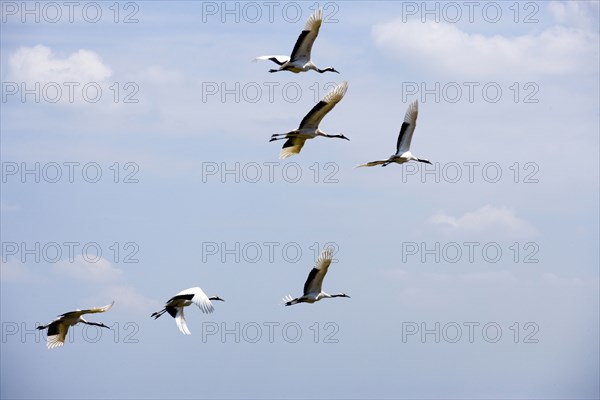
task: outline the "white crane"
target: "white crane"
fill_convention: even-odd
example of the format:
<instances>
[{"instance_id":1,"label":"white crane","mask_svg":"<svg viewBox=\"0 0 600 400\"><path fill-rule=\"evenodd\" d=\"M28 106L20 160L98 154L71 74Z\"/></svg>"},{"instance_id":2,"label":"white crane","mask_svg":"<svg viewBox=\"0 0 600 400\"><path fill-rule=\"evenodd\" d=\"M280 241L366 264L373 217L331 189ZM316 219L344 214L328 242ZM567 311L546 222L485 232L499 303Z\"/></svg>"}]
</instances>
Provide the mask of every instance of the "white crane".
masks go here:
<instances>
[{"instance_id":1,"label":"white crane","mask_svg":"<svg viewBox=\"0 0 600 400\"><path fill-rule=\"evenodd\" d=\"M76 310L59 315L57 319L46 325L37 327L38 330L42 330L48 328L47 337L47 348L52 349L63 346L69 327L81 323L111 329L102 323L88 322L81 316L85 314L105 312L111 309L114 304L114 300L111 304L101 307L84 310Z\"/></svg>"},{"instance_id":2,"label":"white crane","mask_svg":"<svg viewBox=\"0 0 600 400\"><path fill-rule=\"evenodd\" d=\"M165 307L161 310L152 314L151 317L157 318L167 312L174 318L179 329L184 335L190 335L191 333L188 329L184 314L184 307L195 304L205 313L212 313L214 310L211 300L225 301L217 296L208 297L199 287L194 287L183 290L167 301Z\"/></svg>"},{"instance_id":3,"label":"white crane","mask_svg":"<svg viewBox=\"0 0 600 400\"><path fill-rule=\"evenodd\" d=\"M314 42L318 34L323 18L323 10L319 9L314 12L309 18L306 23L304 29L299 36L294 47L290 57L282 55L273 55L257 57L254 61L259 60L270 60L281 66L277 69L270 69L269 72L288 71L296 73L312 70L322 73L329 71L340 73L332 67L328 67L320 70L311 60L311 50Z\"/></svg>"},{"instance_id":4,"label":"white crane","mask_svg":"<svg viewBox=\"0 0 600 400\"><path fill-rule=\"evenodd\" d=\"M344 81L333 89L318 103L309 112L302 120L298 129L287 133L277 134L273 134L270 141L288 139L284 144L279 157L280 159L284 159L300 152L306 140L319 136L349 140L348 138L341 134L337 135L330 135L325 133L319 129L319 125L324 116L344 97L348 86L348 82Z\"/></svg>"},{"instance_id":5,"label":"white crane","mask_svg":"<svg viewBox=\"0 0 600 400\"><path fill-rule=\"evenodd\" d=\"M332 254L333 252L331 248L328 248L323 250L315 266L309 274L304 286L304 293L301 297L293 298L289 295L283 298L286 306L288 306L303 302L313 303L324 298L344 297L351 298L344 293L342 293L331 295L322 291L322 283L332 260Z\"/></svg>"},{"instance_id":6,"label":"white crane","mask_svg":"<svg viewBox=\"0 0 600 400\"><path fill-rule=\"evenodd\" d=\"M410 146L413 134L416 126L416 122L418 114L418 103L416 99L409 105L405 115L404 121L401 127L397 141L396 153L388 158L387 160L375 161L359 165L356 167L370 167L378 165L386 166L391 163L395 163L402 164L412 160L424 163L431 164L429 160L415 157L410 151Z\"/></svg>"}]
</instances>

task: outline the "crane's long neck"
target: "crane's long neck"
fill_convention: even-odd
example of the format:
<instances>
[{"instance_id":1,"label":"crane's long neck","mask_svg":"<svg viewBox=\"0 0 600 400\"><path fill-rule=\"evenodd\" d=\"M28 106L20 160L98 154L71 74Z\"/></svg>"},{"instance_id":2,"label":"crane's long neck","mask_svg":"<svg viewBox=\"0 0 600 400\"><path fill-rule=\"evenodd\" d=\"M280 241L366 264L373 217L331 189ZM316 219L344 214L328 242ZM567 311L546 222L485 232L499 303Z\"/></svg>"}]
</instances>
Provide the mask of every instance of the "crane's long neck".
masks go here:
<instances>
[{"instance_id":1,"label":"crane's long neck","mask_svg":"<svg viewBox=\"0 0 600 400\"><path fill-rule=\"evenodd\" d=\"M89 322L84 320L83 318L80 318L80 322L81 322L88 325L97 326L110 329L109 327L102 323Z\"/></svg>"},{"instance_id":2,"label":"crane's long neck","mask_svg":"<svg viewBox=\"0 0 600 400\"><path fill-rule=\"evenodd\" d=\"M321 292L321 298L327 298L344 297L349 297L349 296L343 293L340 293L331 295L327 293L323 292Z\"/></svg>"},{"instance_id":3,"label":"crane's long neck","mask_svg":"<svg viewBox=\"0 0 600 400\"><path fill-rule=\"evenodd\" d=\"M333 68L334 67L329 67L322 69L320 69L315 66L312 66L315 68L312 68L316 71L320 73L329 72L333 72L340 73Z\"/></svg>"},{"instance_id":4,"label":"crane's long neck","mask_svg":"<svg viewBox=\"0 0 600 400\"><path fill-rule=\"evenodd\" d=\"M327 134L319 130L317 132L318 137L319 136L321 136L331 138L337 138L349 140L342 134L335 135L329 134Z\"/></svg>"}]
</instances>

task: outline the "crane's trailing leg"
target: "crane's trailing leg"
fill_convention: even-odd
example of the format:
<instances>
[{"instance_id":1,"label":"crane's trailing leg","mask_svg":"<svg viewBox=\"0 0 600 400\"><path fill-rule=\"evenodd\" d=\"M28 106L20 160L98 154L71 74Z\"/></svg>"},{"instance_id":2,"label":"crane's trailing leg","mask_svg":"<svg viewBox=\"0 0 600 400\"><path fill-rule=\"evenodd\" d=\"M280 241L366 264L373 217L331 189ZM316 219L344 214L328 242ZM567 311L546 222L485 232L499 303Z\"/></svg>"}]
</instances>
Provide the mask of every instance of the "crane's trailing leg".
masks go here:
<instances>
[{"instance_id":1,"label":"crane's trailing leg","mask_svg":"<svg viewBox=\"0 0 600 400\"><path fill-rule=\"evenodd\" d=\"M163 315L167 310L165 309L167 308L163 308L162 310L158 312L154 312L151 316L152 318L153 316L155 320L156 319Z\"/></svg>"},{"instance_id":2,"label":"crane's trailing leg","mask_svg":"<svg viewBox=\"0 0 600 400\"><path fill-rule=\"evenodd\" d=\"M298 298L293 298L289 295L283 299L285 302L285 306L289 306L297 304L300 302Z\"/></svg>"}]
</instances>

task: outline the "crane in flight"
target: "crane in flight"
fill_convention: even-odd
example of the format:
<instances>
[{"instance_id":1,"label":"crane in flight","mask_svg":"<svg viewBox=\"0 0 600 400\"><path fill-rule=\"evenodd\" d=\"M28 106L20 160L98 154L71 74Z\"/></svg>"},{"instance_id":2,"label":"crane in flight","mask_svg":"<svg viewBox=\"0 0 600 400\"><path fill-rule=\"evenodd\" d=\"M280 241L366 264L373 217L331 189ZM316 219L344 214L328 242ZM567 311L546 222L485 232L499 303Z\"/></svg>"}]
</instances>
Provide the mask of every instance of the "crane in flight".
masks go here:
<instances>
[{"instance_id":1,"label":"crane in flight","mask_svg":"<svg viewBox=\"0 0 600 400\"><path fill-rule=\"evenodd\" d=\"M332 248L326 248L321 253L314 268L310 272L304 286L303 295L297 298L293 298L289 295L283 298L286 306L297 304L303 302L310 303L314 303L324 298L345 297L350 298L345 293L341 293L332 295L328 294L322 290L322 286L323 280L327 272L332 260L333 251Z\"/></svg>"},{"instance_id":2,"label":"crane in flight","mask_svg":"<svg viewBox=\"0 0 600 400\"><path fill-rule=\"evenodd\" d=\"M161 310L152 314L151 317L158 318L166 312L174 318L179 329L184 335L190 335L191 333L188 329L184 314L184 307L194 304L198 306L204 313L211 313L215 310L211 302L212 300L225 301L217 296L208 297L199 287L194 287L183 290L167 301L164 308Z\"/></svg>"},{"instance_id":3,"label":"crane in flight","mask_svg":"<svg viewBox=\"0 0 600 400\"><path fill-rule=\"evenodd\" d=\"M311 55L312 46L319 32L320 27L323 20L323 9L318 9L309 18L306 23L304 29L299 36L297 40L290 56L280 55L270 55L257 57L254 61L261 60L269 60L279 65L279 69L270 69L269 72L288 71L296 73L305 72L310 70L314 70L320 73L329 72L340 73L332 67L320 69L312 62Z\"/></svg>"},{"instance_id":4,"label":"crane in flight","mask_svg":"<svg viewBox=\"0 0 600 400\"><path fill-rule=\"evenodd\" d=\"M396 153L392 155L386 160L374 161L359 165L356 167L370 167L378 165L386 166L392 163L402 164L412 160L428 164L432 163L428 160L415 157L410 151L410 146L413 134L415 130L418 113L418 102L416 100L409 104L404 120L402 124L397 141Z\"/></svg>"},{"instance_id":5,"label":"crane in flight","mask_svg":"<svg viewBox=\"0 0 600 400\"><path fill-rule=\"evenodd\" d=\"M277 134L273 134L270 141L287 139L280 153L279 158L284 159L300 152L304 144L307 139L312 139L318 136L350 140L342 134L336 135L330 135L325 133L319 129L319 125L324 116L331 111L334 107L344 96L348 87L348 83L344 81L333 89L318 103L317 103L301 121L298 129L287 133Z\"/></svg>"},{"instance_id":6,"label":"crane in flight","mask_svg":"<svg viewBox=\"0 0 600 400\"><path fill-rule=\"evenodd\" d=\"M81 315L88 314L105 312L111 309L114 304L114 300L112 303L102 307L98 307L84 310L76 310L59 315L58 318L46 325L36 327L39 330L48 329L47 334L47 348L52 349L63 346L69 327L76 325L78 323L83 323L88 325L97 326L110 329L110 328L102 323L98 323L86 321Z\"/></svg>"}]
</instances>

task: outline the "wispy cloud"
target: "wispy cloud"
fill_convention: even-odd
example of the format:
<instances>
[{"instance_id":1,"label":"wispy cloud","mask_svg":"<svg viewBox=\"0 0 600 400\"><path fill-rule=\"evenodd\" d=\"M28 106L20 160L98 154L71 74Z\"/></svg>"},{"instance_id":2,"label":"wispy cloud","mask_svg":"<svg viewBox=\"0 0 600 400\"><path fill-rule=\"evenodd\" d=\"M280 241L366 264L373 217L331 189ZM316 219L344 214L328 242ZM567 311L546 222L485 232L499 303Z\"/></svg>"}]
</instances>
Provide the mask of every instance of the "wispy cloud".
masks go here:
<instances>
[{"instance_id":1,"label":"wispy cloud","mask_svg":"<svg viewBox=\"0 0 600 400\"><path fill-rule=\"evenodd\" d=\"M3 201L1 201L0 204L0 212L10 212L15 211L19 209L19 206L15 204L9 203L7 203Z\"/></svg>"},{"instance_id":2,"label":"wispy cloud","mask_svg":"<svg viewBox=\"0 0 600 400\"><path fill-rule=\"evenodd\" d=\"M123 271L107 260L101 257L98 261L94 262L86 261L80 254L71 262L64 260L56 264L54 271L58 274L71 278L78 281L94 285L93 297L89 300L99 302L106 301L106 299L114 300L118 304L119 308L135 314L148 314L162 306L160 302L146 297L133 286L126 281Z\"/></svg>"},{"instance_id":3,"label":"wispy cloud","mask_svg":"<svg viewBox=\"0 0 600 400\"><path fill-rule=\"evenodd\" d=\"M586 286L587 282L580 278L572 277L574 278L563 277L551 272L545 272L542 276L544 282L550 285L557 287L563 287L561 288L569 287L574 288Z\"/></svg>"},{"instance_id":4,"label":"wispy cloud","mask_svg":"<svg viewBox=\"0 0 600 400\"><path fill-rule=\"evenodd\" d=\"M106 287L102 292L103 293L102 298L107 298L114 299L117 304L118 301L119 308L129 311L135 314L149 315L151 312L156 311L163 306L160 302L145 296L134 287L127 284L114 284Z\"/></svg>"},{"instance_id":5,"label":"wispy cloud","mask_svg":"<svg viewBox=\"0 0 600 400\"><path fill-rule=\"evenodd\" d=\"M97 261L93 262L85 259L82 255L77 255L71 263L69 260L62 260L55 265L55 271L80 281L84 281L102 283L119 281L122 277L122 272L120 269L116 268L107 260L101 257Z\"/></svg>"},{"instance_id":6,"label":"wispy cloud","mask_svg":"<svg viewBox=\"0 0 600 400\"><path fill-rule=\"evenodd\" d=\"M73 82L82 83L103 81L111 76L112 72L110 68L102 62L98 54L89 50L81 49L65 57L60 57L54 54L50 48L43 45L37 45L32 47L21 47L9 57L9 80L30 83L38 82L42 83L49 82Z\"/></svg>"},{"instance_id":7,"label":"wispy cloud","mask_svg":"<svg viewBox=\"0 0 600 400\"><path fill-rule=\"evenodd\" d=\"M554 26L539 33L510 37L497 34L490 36L462 31L454 24L416 21L403 22L398 19L393 21L373 26L372 35L375 43L379 48L406 63L429 66L436 71L444 71L449 74L463 76L496 78L510 76L513 80L516 73L529 78L552 75L564 75L585 71L592 72L597 70L598 60L598 34L591 31L562 26Z\"/></svg>"},{"instance_id":8,"label":"wispy cloud","mask_svg":"<svg viewBox=\"0 0 600 400\"><path fill-rule=\"evenodd\" d=\"M505 207L495 207L490 205L486 205L476 210L464 213L463 215L457 217L451 216L442 211L439 212L428 219L428 223L447 233L486 233L490 232L510 235L518 238L535 236L537 233L536 229L529 223L516 215L515 211Z\"/></svg>"},{"instance_id":9,"label":"wispy cloud","mask_svg":"<svg viewBox=\"0 0 600 400\"><path fill-rule=\"evenodd\" d=\"M28 284L39 283L45 281L43 277L31 271L23 264L12 259L5 262L0 262L0 280L3 284L6 283L24 283Z\"/></svg>"},{"instance_id":10,"label":"wispy cloud","mask_svg":"<svg viewBox=\"0 0 600 400\"><path fill-rule=\"evenodd\" d=\"M565 1L551 1L548 5L548 9L557 22L563 25L575 27L588 30L598 29L598 18L594 19L593 16L597 17L600 10L600 3L593 1L587 2Z\"/></svg>"}]
</instances>

